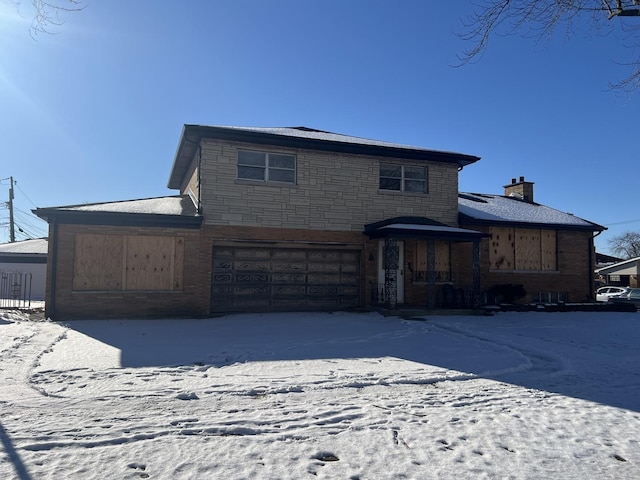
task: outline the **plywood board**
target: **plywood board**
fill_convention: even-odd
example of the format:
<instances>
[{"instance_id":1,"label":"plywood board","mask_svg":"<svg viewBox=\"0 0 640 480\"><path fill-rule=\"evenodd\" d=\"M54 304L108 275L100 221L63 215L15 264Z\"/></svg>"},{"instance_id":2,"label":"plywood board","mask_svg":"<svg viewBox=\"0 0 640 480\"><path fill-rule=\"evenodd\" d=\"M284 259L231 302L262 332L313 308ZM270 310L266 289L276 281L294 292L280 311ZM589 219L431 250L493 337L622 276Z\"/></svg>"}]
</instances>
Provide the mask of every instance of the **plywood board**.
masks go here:
<instances>
[{"instance_id":1,"label":"plywood board","mask_svg":"<svg viewBox=\"0 0 640 480\"><path fill-rule=\"evenodd\" d=\"M124 240L123 235L78 234L75 236L73 290L123 290L123 256Z\"/></svg>"},{"instance_id":2,"label":"plywood board","mask_svg":"<svg viewBox=\"0 0 640 480\"><path fill-rule=\"evenodd\" d=\"M449 243L440 241L436 241L435 244L435 267L436 271L443 272L450 272L450 262Z\"/></svg>"},{"instance_id":3,"label":"plywood board","mask_svg":"<svg viewBox=\"0 0 640 480\"><path fill-rule=\"evenodd\" d=\"M126 290L171 290L173 285L173 278L175 255L175 238L164 236L128 236L126 250Z\"/></svg>"},{"instance_id":4,"label":"plywood board","mask_svg":"<svg viewBox=\"0 0 640 480\"><path fill-rule=\"evenodd\" d=\"M512 270L516 268L515 263L515 229L507 227L491 227L490 231L491 235L490 248L490 269L495 270Z\"/></svg>"},{"instance_id":5,"label":"plywood board","mask_svg":"<svg viewBox=\"0 0 640 480\"><path fill-rule=\"evenodd\" d=\"M539 229L516 229L516 240L515 244L516 270L541 270L541 237Z\"/></svg>"},{"instance_id":6,"label":"plywood board","mask_svg":"<svg viewBox=\"0 0 640 480\"><path fill-rule=\"evenodd\" d=\"M553 271L557 270L557 236L555 230L541 230L541 247L542 253L541 264L542 270Z\"/></svg>"}]
</instances>

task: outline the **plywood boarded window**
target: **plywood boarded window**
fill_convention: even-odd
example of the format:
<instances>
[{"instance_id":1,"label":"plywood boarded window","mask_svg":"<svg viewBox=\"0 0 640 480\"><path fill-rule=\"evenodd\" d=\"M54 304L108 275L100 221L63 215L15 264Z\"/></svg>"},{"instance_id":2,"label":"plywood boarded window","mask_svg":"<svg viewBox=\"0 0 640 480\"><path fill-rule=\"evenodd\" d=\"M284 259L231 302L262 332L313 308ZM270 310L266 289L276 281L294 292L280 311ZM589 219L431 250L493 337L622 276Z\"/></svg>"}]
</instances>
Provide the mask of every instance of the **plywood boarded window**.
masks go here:
<instances>
[{"instance_id":1,"label":"plywood boarded window","mask_svg":"<svg viewBox=\"0 0 640 480\"><path fill-rule=\"evenodd\" d=\"M73 290L123 290L123 265L124 237L115 235L81 234L75 237L75 254L73 284Z\"/></svg>"},{"instance_id":2,"label":"plywood boarded window","mask_svg":"<svg viewBox=\"0 0 640 480\"><path fill-rule=\"evenodd\" d=\"M450 246L449 242L441 241L434 241L435 255L435 268L437 280L449 280L451 270L450 255ZM421 281L426 281L428 268L427 261L427 241L423 240L417 241L415 256L414 279Z\"/></svg>"},{"instance_id":3,"label":"plywood boarded window","mask_svg":"<svg viewBox=\"0 0 640 480\"><path fill-rule=\"evenodd\" d=\"M181 290L183 285L184 245L184 237L128 235L77 234L75 240L75 255L73 285L73 290L95 290L104 291L123 290L136 291L145 290L160 291Z\"/></svg>"},{"instance_id":4,"label":"plywood boarded window","mask_svg":"<svg viewBox=\"0 0 640 480\"><path fill-rule=\"evenodd\" d=\"M556 231L550 230L500 227L492 227L490 232L492 236L490 247L490 270L521 270L544 271L557 271L557 239Z\"/></svg>"}]
</instances>

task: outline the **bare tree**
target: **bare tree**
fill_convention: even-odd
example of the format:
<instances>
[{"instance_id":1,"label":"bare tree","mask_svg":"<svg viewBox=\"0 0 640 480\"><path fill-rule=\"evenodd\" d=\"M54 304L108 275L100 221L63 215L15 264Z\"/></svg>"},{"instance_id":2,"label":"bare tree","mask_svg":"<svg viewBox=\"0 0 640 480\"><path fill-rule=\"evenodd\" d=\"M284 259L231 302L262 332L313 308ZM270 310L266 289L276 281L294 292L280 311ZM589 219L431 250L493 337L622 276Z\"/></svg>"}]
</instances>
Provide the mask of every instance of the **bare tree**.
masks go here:
<instances>
[{"instance_id":1,"label":"bare tree","mask_svg":"<svg viewBox=\"0 0 640 480\"><path fill-rule=\"evenodd\" d=\"M568 39L575 34L577 25L583 21L588 21L594 36L605 36L615 30L622 32L623 46L634 50L635 58L627 64L633 68L633 73L622 80L611 83L611 87L631 92L640 88L640 0L479 0L475 10L464 22L465 30L458 36L474 44L472 48L464 51L460 58L462 63L467 63L476 59L486 50L490 38L497 33L510 35L519 32L538 39L549 39L559 29L563 29Z\"/></svg>"},{"instance_id":2,"label":"bare tree","mask_svg":"<svg viewBox=\"0 0 640 480\"><path fill-rule=\"evenodd\" d=\"M614 253L627 259L640 257L640 232L627 232L608 240L609 246Z\"/></svg>"},{"instance_id":3,"label":"bare tree","mask_svg":"<svg viewBox=\"0 0 640 480\"><path fill-rule=\"evenodd\" d=\"M64 23L62 17L66 14L83 10L87 6L83 4L83 0L30 0L29 4L33 12L29 15L33 17L30 29L31 36L35 36L40 33L54 33L54 29ZM4 0L15 5L19 11L26 7L22 0Z\"/></svg>"}]
</instances>

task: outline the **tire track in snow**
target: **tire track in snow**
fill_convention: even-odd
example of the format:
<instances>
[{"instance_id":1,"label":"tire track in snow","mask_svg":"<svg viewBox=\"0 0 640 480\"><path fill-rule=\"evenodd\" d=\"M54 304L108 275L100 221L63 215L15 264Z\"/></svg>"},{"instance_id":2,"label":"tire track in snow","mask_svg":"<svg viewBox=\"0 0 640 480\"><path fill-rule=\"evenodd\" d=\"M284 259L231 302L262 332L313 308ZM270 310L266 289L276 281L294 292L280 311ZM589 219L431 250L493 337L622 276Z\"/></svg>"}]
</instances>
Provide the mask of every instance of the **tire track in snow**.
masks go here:
<instances>
[{"instance_id":1,"label":"tire track in snow","mask_svg":"<svg viewBox=\"0 0 640 480\"><path fill-rule=\"evenodd\" d=\"M51 351L54 345L66 338L67 328L45 322L33 322L19 321L3 327L3 335L11 335L16 327L19 334L13 337L10 344L0 351L0 364L4 365L0 372L0 384L9 387L0 389L0 402L25 405L34 401L38 403L44 397L52 397L45 390L32 381L33 372L38 366L43 355ZM52 330L62 330L52 339Z\"/></svg>"},{"instance_id":2,"label":"tire track in snow","mask_svg":"<svg viewBox=\"0 0 640 480\"><path fill-rule=\"evenodd\" d=\"M521 344L517 343L502 341L496 341L497 336L486 337L478 333L444 324L436 322L430 323L434 328L454 334L462 336L473 341L487 344L505 349L515 353L523 359L523 363L517 366L498 370L480 372L475 376L486 377L499 377L507 374L527 372L557 375L568 372L569 368L564 359L560 356L547 351L526 347Z\"/></svg>"}]
</instances>

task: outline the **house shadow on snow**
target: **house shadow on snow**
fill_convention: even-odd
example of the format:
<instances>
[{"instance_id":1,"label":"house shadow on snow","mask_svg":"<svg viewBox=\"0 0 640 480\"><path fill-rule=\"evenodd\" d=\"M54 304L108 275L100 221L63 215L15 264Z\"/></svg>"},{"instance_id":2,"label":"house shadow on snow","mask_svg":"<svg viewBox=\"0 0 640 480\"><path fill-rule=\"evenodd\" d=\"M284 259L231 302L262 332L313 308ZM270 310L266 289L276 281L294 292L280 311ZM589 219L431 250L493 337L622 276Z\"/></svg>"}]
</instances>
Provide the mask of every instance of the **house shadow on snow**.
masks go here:
<instances>
[{"instance_id":1,"label":"house shadow on snow","mask_svg":"<svg viewBox=\"0 0 640 480\"><path fill-rule=\"evenodd\" d=\"M489 335L472 335L473 325L463 330L448 327L465 322L490 322L483 317L477 319L460 317L454 323L438 318L405 320L395 317L384 317L377 314L323 313L284 313L280 314L245 314L207 319L107 320L74 321L66 324L72 329L120 351L120 367L129 368L167 366L202 365L220 368L247 362L263 362L348 359L399 359L416 364L408 366L416 383L420 383L420 372L425 366L425 383L430 383L434 371L462 380L472 375L623 408L640 411L640 356L636 342L617 343L603 353L603 345L612 345L613 339L597 337L595 369L567 370L567 365L579 365L591 346L583 344L577 350L559 343L539 348L518 345L517 339L522 333L515 332L505 340L496 340ZM620 345L631 345L626 350Z\"/></svg>"}]
</instances>

